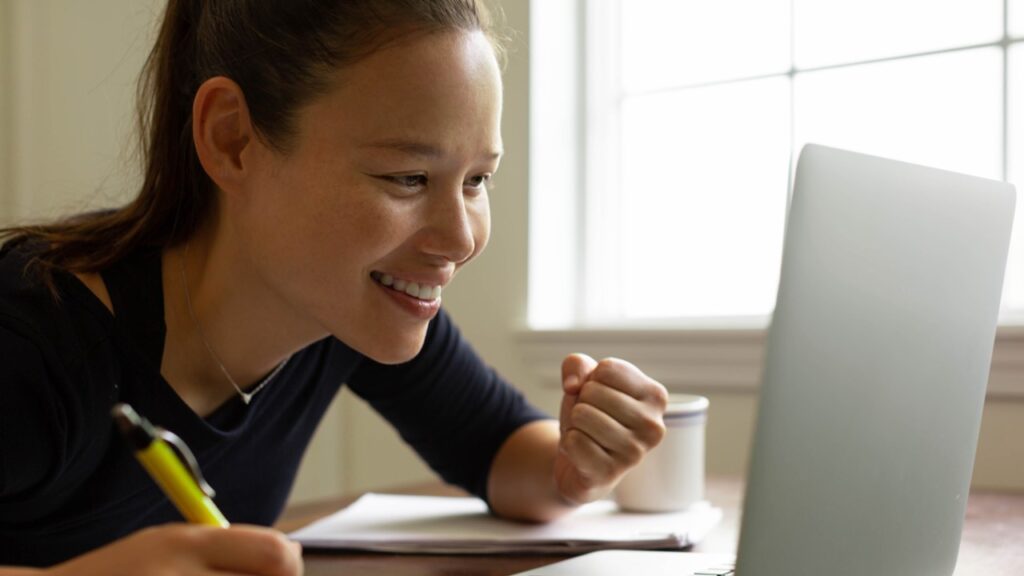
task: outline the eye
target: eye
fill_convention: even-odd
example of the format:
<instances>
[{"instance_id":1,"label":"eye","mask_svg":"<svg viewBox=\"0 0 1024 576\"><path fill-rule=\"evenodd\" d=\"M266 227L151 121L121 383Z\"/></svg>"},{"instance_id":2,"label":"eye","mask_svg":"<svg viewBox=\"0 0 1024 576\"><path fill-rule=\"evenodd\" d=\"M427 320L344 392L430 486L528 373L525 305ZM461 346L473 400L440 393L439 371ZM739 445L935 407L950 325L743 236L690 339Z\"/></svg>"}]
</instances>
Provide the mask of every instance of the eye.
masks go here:
<instances>
[{"instance_id":1,"label":"eye","mask_svg":"<svg viewBox=\"0 0 1024 576\"><path fill-rule=\"evenodd\" d=\"M425 187L427 184L427 176L422 174L413 174L409 175L405 175L391 176L387 177L393 182L401 186L408 188L416 188Z\"/></svg>"},{"instance_id":2,"label":"eye","mask_svg":"<svg viewBox=\"0 0 1024 576\"><path fill-rule=\"evenodd\" d=\"M480 190L484 189L491 179L491 174L483 174L470 177L465 182L466 187L476 190Z\"/></svg>"},{"instance_id":3,"label":"eye","mask_svg":"<svg viewBox=\"0 0 1024 576\"><path fill-rule=\"evenodd\" d=\"M417 192L427 186L428 182L428 178L426 174L379 174L374 177L387 183L402 189L402 193L406 193Z\"/></svg>"}]
</instances>

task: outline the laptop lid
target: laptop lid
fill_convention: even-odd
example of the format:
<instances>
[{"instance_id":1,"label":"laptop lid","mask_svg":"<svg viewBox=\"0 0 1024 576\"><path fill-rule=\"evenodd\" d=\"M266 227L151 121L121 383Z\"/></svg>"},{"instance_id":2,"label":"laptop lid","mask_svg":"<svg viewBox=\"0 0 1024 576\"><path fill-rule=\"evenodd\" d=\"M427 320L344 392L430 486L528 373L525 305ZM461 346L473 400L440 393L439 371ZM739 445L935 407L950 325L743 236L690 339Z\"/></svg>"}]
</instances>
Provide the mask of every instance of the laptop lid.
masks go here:
<instances>
[{"instance_id":1,"label":"laptop lid","mask_svg":"<svg viewBox=\"0 0 1024 576\"><path fill-rule=\"evenodd\" d=\"M951 574L955 566L990 364L1014 208L1014 189L1010 184L809 144L800 155L787 226L780 287L770 332L736 569L739 575L776 576L799 574L860 575L870 568L907 576Z\"/></svg>"}]
</instances>

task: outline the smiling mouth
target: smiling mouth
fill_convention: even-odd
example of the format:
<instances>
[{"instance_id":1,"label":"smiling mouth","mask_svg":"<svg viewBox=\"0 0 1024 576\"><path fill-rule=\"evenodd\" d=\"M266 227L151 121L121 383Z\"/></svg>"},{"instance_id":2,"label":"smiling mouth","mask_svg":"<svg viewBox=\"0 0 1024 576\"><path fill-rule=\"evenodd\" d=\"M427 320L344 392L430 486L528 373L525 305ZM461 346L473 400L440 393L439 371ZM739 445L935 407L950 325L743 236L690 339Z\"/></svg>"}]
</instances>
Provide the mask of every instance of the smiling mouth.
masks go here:
<instances>
[{"instance_id":1,"label":"smiling mouth","mask_svg":"<svg viewBox=\"0 0 1024 576\"><path fill-rule=\"evenodd\" d=\"M423 301L430 302L434 301L440 298L442 290L440 285L433 286L409 281L376 271L372 271L370 275L373 280L379 284L391 290L403 293L409 296Z\"/></svg>"}]
</instances>

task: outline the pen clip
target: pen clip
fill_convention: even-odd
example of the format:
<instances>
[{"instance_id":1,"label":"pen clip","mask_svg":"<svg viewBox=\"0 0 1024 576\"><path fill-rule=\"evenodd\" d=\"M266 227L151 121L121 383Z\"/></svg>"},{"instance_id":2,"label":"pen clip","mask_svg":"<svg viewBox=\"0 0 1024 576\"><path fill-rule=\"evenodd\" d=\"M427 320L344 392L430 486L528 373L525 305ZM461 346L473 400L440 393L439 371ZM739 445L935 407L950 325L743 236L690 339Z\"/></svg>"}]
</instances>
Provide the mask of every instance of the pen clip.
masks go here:
<instances>
[{"instance_id":1,"label":"pen clip","mask_svg":"<svg viewBox=\"0 0 1024 576\"><path fill-rule=\"evenodd\" d=\"M197 461L185 443L177 435L170 431L160 427L154 427L154 432L163 440L169 444L183 462L202 492L211 498L215 497L215 492L211 485L208 484L202 475Z\"/></svg>"}]
</instances>

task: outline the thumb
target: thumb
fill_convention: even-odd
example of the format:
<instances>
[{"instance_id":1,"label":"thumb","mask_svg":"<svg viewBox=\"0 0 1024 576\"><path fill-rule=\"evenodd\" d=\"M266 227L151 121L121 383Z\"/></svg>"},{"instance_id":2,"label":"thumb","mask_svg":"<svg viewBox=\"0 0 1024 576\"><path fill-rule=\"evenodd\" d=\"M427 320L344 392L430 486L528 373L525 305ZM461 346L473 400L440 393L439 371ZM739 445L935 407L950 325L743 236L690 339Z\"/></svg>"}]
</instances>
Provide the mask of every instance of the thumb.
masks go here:
<instances>
[{"instance_id":1,"label":"thumb","mask_svg":"<svg viewBox=\"0 0 1024 576\"><path fill-rule=\"evenodd\" d=\"M576 402L583 383L596 366L597 362L587 355L577 353L567 356L562 363L562 385L564 393L561 404L559 417L561 433L564 437L569 425L569 416Z\"/></svg>"},{"instance_id":2,"label":"thumb","mask_svg":"<svg viewBox=\"0 0 1024 576\"><path fill-rule=\"evenodd\" d=\"M567 395L578 395L583 383L589 375L597 366L597 362L592 358L584 354L578 353L568 355L563 361L561 369L562 373L562 380L563 392Z\"/></svg>"}]
</instances>

